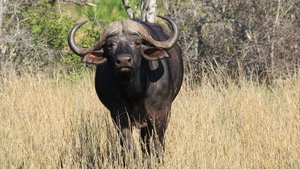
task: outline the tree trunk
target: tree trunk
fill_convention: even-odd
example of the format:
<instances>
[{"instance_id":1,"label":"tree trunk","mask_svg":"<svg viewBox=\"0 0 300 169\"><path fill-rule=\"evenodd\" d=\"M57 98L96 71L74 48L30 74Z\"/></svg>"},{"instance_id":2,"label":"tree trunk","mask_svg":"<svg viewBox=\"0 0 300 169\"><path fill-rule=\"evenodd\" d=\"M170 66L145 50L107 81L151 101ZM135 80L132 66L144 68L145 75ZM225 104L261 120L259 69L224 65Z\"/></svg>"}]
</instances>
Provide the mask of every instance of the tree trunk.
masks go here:
<instances>
[{"instance_id":1,"label":"tree trunk","mask_svg":"<svg viewBox=\"0 0 300 169\"><path fill-rule=\"evenodd\" d=\"M154 17L157 6L156 4L156 0L141 0L141 12L142 20L148 22L154 22Z\"/></svg>"},{"instance_id":2,"label":"tree trunk","mask_svg":"<svg viewBox=\"0 0 300 169\"><path fill-rule=\"evenodd\" d=\"M129 4L128 0L122 0L123 4L128 15L129 19L133 19L134 18L132 9L131 8Z\"/></svg>"}]
</instances>

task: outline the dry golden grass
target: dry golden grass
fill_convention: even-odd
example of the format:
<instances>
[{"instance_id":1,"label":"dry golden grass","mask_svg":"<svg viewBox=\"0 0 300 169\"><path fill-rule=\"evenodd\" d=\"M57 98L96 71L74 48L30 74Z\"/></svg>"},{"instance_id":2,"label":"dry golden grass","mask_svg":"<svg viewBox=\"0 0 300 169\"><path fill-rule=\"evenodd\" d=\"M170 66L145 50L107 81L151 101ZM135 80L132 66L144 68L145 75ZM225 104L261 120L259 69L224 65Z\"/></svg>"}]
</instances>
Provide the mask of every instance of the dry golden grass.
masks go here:
<instances>
[{"instance_id":1,"label":"dry golden grass","mask_svg":"<svg viewBox=\"0 0 300 169\"><path fill-rule=\"evenodd\" d=\"M140 152L136 160L129 159L128 168L300 168L300 82L299 78L280 82L275 85L267 87L257 85L251 82L242 82L239 86L232 83L228 85L216 85L208 82L199 87L190 88L185 83L180 93L174 103L170 123L166 135L166 150L164 163L160 164L153 158L144 161ZM0 79L0 168L57 168L61 167L68 168L122 168L122 159L119 152L120 148L116 131L106 110L99 101L94 90L93 73L86 72L85 76L73 81L58 76L50 78L42 74L16 76L12 73Z\"/></svg>"}]
</instances>

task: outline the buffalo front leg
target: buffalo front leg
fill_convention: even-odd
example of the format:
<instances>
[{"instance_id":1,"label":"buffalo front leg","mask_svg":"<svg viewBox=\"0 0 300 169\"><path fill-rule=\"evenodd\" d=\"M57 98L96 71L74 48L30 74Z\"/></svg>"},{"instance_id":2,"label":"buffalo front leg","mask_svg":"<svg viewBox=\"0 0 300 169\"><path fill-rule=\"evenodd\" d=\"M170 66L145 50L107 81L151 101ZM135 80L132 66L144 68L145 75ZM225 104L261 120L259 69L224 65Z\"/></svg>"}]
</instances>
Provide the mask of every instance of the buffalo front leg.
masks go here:
<instances>
[{"instance_id":1,"label":"buffalo front leg","mask_svg":"<svg viewBox=\"0 0 300 169\"><path fill-rule=\"evenodd\" d=\"M132 130L128 127L121 127L121 144L123 148L125 148L126 151L131 152L135 152L136 148L133 140L132 134Z\"/></svg>"},{"instance_id":2,"label":"buffalo front leg","mask_svg":"<svg viewBox=\"0 0 300 169\"><path fill-rule=\"evenodd\" d=\"M164 150L164 136L167 125L166 123L167 122L162 119L162 121L157 121L148 123L147 127L141 128L141 136L143 143L142 147L143 153L146 153L151 154L152 152L158 157L162 157ZM151 144L151 139L153 140L153 144ZM153 145L152 148L151 150L151 145Z\"/></svg>"},{"instance_id":3,"label":"buffalo front leg","mask_svg":"<svg viewBox=\"0 0 300 169\"><path fill-rule=\"evenodd\" d=\"M164 110L163 108L162 110L157 112L155 117L154 122L153 120L155 134L153 135L155 136L154 143L156 155L157 156L159 161L162 162L163 160L163 156L165 149L165 143L164 141L166 129L167 129L169 121L171 107L170 106L166 106Z\"/></svg>"},{"instance_id":4,"label":"buffalo front leg","mask_svg":"<svg viewBox=\"0 0 300 169\"><path fill-rule=\"evenodd\" d=\"M165 136L165 132L167 128L168 119L166 118L167 119L162 118L161 120L157 121L155 121L154 130L155 131L154 138L154 142L155 154L159 163L162 163L163 161L165 148L165 144L164 140Z\"/></svg>"},{"instance_id":5,"label":"buffalo front leg","mask_svg":"<svg viewBox=\"0 0 300 169\"><path fill-rule=\"evenodd\" d=\"M144 154L146 153L150 154L150 142L151 138L153 135L153 129L154 129L152 124L151 123L146 126L148 127L145 127L141 128L140 132L141 138L143 142L141 146L142 150Z\"/></svg>"},{"instance_id":6,"label":"buffalo front leg","mask_svg":"<svg viewBox=\"0 0 300 169\"><path fill-rule=\"evenodd\" d=\"M122 155L124 156L130 152L132 152L134 156L135 154L136 148L133 139L132 134L132 130L129 119L128 118L127 114L123 113L122 116L118 115L119 116L113 116L114 121L117 128L120 139L120 142L123 149L122 151Z\"/></svg>"},{"instance_id":7,"label":"buffalo front leg","mask_svg":"<svg viewBox=\"0 0 300 169\"><path fill-rule=\"evenodd\" d=\"M131 159L135 159L136 155L136 148L133 139L132 135L132 131L131 128L122 126L120 126L119 131L120 141L122 148L121 152L121 156L123 159L123 163L125 167L127 163L130 163Z\"/></svg>"},{"instance_id":8,"label":"buffalo front leg","mask_svg":"<svg viewBox=\"0 0 300 169\"><path fill-rule=\"evenodd\" d=\"M154 144L155 142L155 147L156 151L160 152L158 153L163 153L165 147L164 136L165 138L165 133L167 126L167 121L163 120L159 122L156 122L155 125L155 134L156 138Z\"/></svg>"}]
</instances>

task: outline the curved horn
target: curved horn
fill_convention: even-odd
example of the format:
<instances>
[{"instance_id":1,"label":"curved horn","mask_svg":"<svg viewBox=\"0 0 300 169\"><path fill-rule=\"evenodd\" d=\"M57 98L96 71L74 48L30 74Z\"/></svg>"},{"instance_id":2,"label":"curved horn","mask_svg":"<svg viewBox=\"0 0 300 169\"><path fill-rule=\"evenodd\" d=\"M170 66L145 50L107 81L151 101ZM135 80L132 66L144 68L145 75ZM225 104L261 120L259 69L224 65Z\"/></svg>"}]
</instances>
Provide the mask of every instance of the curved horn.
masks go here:
<instances>
[{"instance_id":1,"label":"curved horn","mask_svg":"<svg viewBox=\"0 0 300 169\"><path fill-rule=\"evenodd\" d=\"M69 46L74 53L78 55L83 57L85 55L90 52L100 48L105 42L106 39L108 35L109 34L116 31L121 28L120 26L121 22L113 22L107 25L102 31L100 35L100 37L92 47L86 48L80 47L75 41L75 34L77 30L78 29L88 21L84 21L74 26L71 30L68 36L68 42Z\"/></svg>"},{"instance_id":2,"label":"curved horn","mask_svg":"<svg viewBox=\"0 0 300 169\"><path fill-rule=\"evenodd\" d=\"M83 25L89 21L85 21L83 22L82 22L73 27L70 32L68 36L68 44L71 50L76 54L80 56L83 56L89 52L93 51L95 48L95 44L93 47L87 48L80 47L75 41L75 34L78 28L82 26Z\"/></svg>"},{"instance_id":3,"label":"curved horn","mask_svg":"<svg viewBox=\"0 0 300 169\"><path fill-rule=\"evenodd\" d=\"M159 15L156 16L166 20L171 24L173 31L173 35L167 40L163 42L157 41L155 40L150 36L142 25L138 23L133 21L129 21L127 29L133 29L139 33L142 37L144 39L149 43L154 46L163 48L168 49L172 48L177 42L179 38L180 32L180 31L176 23L168 17Z\"/></svg>"}]
</instances>

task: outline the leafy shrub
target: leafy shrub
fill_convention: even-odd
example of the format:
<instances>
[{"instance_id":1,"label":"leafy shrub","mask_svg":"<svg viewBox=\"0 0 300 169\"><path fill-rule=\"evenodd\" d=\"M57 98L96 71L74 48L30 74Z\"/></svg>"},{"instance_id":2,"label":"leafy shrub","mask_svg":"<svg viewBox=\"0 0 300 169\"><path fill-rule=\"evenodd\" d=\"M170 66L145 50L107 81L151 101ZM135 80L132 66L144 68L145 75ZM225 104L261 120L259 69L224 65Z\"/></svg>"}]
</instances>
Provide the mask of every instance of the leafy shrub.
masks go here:
<instances>
[{"instance_id":1,"label":"leafy shrub","mask_svg":"<svg viewBox=\"0 0 300 169\"><path fill-rule=\"evenodd\" d=\"M97 7L85 6L78 6L76 7L78 16L82 16L86 17L91 21L93 21L94 25L92 26L104 26L109 23L115 21L123 20L127 19L127 15L121 0L104 0L100 1L94 0L91 2L96 5L97 5Z\"/></svg>"},{"instance_id":2,"label":"leafy shrub","mask_svg":"<svg viewBox=\"0 0 300 169\"><path fill-rule=\"evenodd\" d=\"M67 37L70 30L76 23L73 19L60 12L58 4L51 4L41 1L28 4L22 1L18 2L4 4L7 11L3 11L4 16L3 29L2 31L4 36L0 37L1 54L2 54L0 67L10 64L18 71L31 69L29 71L43 70L58 71L62 71L68 74L72 71L79 72L79 73L84 69L84 65L80 62L81 58L71 52L67 44ZM98 35L97 35L96 31L91 30L87 30L88 35L84 35L84 40L78 44L88 46L88 43L93 43ZM9 11L15 11L13 13Z\"/></svg>"},{"instance_id":3,"label":"leafy shrub","mask_svg":"<svg viewBox=\"0 0 300 169\"><path fill-rule=\"evenodd\" d=\"M36 6L27 9L23 14L24 21L23 24L33 35L34 43L38 46L42 45L52 51L49 55L41 54L40 58L41 57L48 61L52 60L52 64L74 64L78 63L79 59L77 56L73 55L69 52L67 43L66 42L68 34L70 30L75 23L73 20L66 16L61 14L57 9L57 7L46 3L42 4L44 5Z\"/></svg>"}]
</instances>

